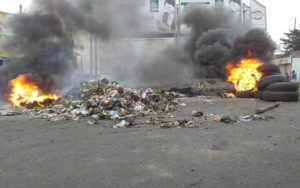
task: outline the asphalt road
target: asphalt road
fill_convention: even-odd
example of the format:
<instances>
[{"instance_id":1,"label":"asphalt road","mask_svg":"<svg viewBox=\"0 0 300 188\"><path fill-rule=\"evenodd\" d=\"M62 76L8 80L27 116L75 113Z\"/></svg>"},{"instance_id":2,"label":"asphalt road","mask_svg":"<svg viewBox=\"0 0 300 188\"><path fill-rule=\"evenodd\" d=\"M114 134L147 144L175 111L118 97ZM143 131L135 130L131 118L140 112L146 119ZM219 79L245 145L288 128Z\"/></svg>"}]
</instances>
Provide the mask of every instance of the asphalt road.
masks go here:
<instances>
[{"instance_id":1,"label":"asphalt road","mask_svg":"<svg viewBox=\"0 0 300 188\"><path fill-rule=\"evenodd\" d=\"M0 117L0 187L6 188L25 187L73 188L82 187L173 187L200 187L223 188L247 187L293 188L300 187L300 103L284 103L279 107L268 112L263 115L271 115L275 118L268 121L263 120L230 124L218 123L211 120L210 114L237 116L253 112L256 107L260 107L270 104L262 101L247 99L222 99L214 98L212 102L201 98L184 99L187 106L174 113L176 119L191 119L190 114L192 110L202 110L207 118L193 119L201 127L192 129L162 129L157 126L149 125L138 125L134 128L120 129L114 129L110 128L113 122L102 122L97 125L88 125L85 120L79 123L73 122L48 122L44 120L32 119L28 116Z\"/></svg>"}]
</instances>

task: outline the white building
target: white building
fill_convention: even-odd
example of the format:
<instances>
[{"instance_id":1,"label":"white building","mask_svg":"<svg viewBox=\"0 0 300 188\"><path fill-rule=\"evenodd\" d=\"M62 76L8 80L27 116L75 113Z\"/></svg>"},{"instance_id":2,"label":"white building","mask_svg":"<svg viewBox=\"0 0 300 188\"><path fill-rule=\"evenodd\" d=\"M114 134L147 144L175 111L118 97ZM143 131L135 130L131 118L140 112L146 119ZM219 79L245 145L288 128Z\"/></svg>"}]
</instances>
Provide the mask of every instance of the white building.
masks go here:
<instances>
[{"instance_id":1,"label":"white building","mask_svg":"<svg viewBox=\"0 0 300 188\"><path fill-rule=\"evenodd\" d=\"M291 78L291 74L294 69L297 74L297 82L300 82L300 51L294 51L296 52L292 52L291 55L281 55L276 57L273 61L273 63L278 65L280 66L281 74L284 76L286 76L287 73Z\"/></svg>"}]
</instances>

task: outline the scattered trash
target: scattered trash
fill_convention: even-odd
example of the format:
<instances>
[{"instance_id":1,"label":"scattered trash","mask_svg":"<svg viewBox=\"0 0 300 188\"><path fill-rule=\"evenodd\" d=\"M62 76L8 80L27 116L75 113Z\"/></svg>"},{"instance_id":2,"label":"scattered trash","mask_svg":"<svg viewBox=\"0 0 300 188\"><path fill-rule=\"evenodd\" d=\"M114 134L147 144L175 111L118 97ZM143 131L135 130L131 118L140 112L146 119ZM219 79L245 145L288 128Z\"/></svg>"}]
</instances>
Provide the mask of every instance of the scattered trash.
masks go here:
<instances>
[{"instance_id":1,"label":"scattered trash","mask_svg":"<svg viewBox=\"0 0 300 188\"><path fill-rule=\"evenodd\" d=\"M142 103L140 102L136 104L134 110L140 112L145 109L144 108L144 107Z\"/></svg>"},{"instance_id":2,"label":"scattered trash","mask_svg":"<svg viewBox=\"0 0 300 188\"><path fill-rule=\"evenodd\" d=\"M125 125L129 125L127 124L129 123L124 120L121 121L121 122L115 125L113 125L113 128L124 128L127 126Z\"/></svg>"},{"instance_id":3,"label":"scattered trash","mask_svg":"<svg viewBox=\"0 0 300 188\"><path fill-rule=\"evenodd\" d=\"M253 119L253 115L243 115L245 116L241 116L240 119L241 122L251 122Z\"/></svg>"},{"instance_id":4,"label":"scattered trash","mask_svg":"<svg viewBox=\"0 0 300 188\"><path fill-rule=\"evenodd\" d=\"M94 125L95 124L99 121L100 117L97 115L93 115L88 118L88 122L90 125Z\"/></svg>"},{"instance_id":5,"label":"scattered trash","mask_svg":"<svg viewBox=\"0 0 300 188\"><path fill-rule=\"evenodd\" d=\"M190 121L186 123L187 128L195 128L195 123L192 121Z\"/></svg>"},{"instance_id":6,"label":"scattered trash","mask_svg":"<svg viewBox=\"0 0 300 188\"><path fill-rule=\"evenodd\" d=\"M153 89L151 88L147 88L149 89L146 89L147 94L149 94L150 92L150 94L154 93Z\"/></svg>"},{"instance_id":7,"label":"scattered trash","mask_svg":"<svg viewBox=\"0 0 300 188\"><path fill-rule=\"evenodd\" d=\"M117 111L111 110L113 111L109 111L109 115L112 116L118 116L119 114L119 112Z\"/></svg>"},{"instance_id":8,"label":"scattered trash","mask_svg":"<svg viewBox=\"0 0 300 188\"><path fill-rule=\"evenodd\" d=\"M205 103L212 105L214 105L213 100L212 99L208 99L204 101L206 102Z\"/></svg>"},{"instance_id":9,"label":"scattered trash","mask_svg":"<svg viewBox=\"0 0 300 188\"><path fill-rule=\"evenodd\" d=\"M187 104L183 103L178 104L182 107L187 106L185 105Z\"/></svg>"},{"instance_id":10,"label":"scattered trash","mask_svg":"<svg viewBox=\"0 0 300 188\"><path fill-rule=\"evenodd\" d=\"M0 110L0 116L10 116L23 115L24 113L20 110L16 108L11 108L13 109L4 110Z\"/></svg>"},{"instance_id":11,"label":"scattered trash","mask_svg":"<svg viewBox=\"0 0 300 188\"><path fill-rule=\"evenodd\" d=\"M261 114L274 108L279 107L282 102L277 102L279 103L276 103L272 105L262 108L259 108L255 110L255 114Z\"/></svg>"},{"instance_id":12,"label":"scattered trash","mask_svg":"<svg viewBox=\"0 0 300 188\"><path fill-rule=\"evenodd\" d=\"M213 120L217 122L228 123L228 124L232 124L236 122L238 121L234 119L229 116L221 116L223 117L218 116L214 116Z\"/></svg>"},{"instance_id":13,"label":"scattered trash","mask_svg":"<svg viewBox=\"0 0 300 188\"><path fill-rule=\"evenodd\" d=\"M173 128L174 127L172 123L163 123L165 124L161 124L160 127L161 128L165 129L169 128Z\"/></svg>"},{"instance_id":14,"label":"scattered trash","mask_svg":"<svg viewBox=\"0 0 300 188\"><path fill-rule=\"evenodd\" d=\"M257 115L258 114L254 114L250 115L244 115L240 117L240 121L243 122L250 122L254 120L265 120L267 121L271 119L274 119L274 117L269 115L265 116Z\"/></svg>"},{"instance_id":15,"label":"scattered trash","mask_svg":"<svg viewBox=\"0 0 300 188\"><path fill-rule=\"evenodd\" d=\"M145 90L142 94L142 98L145 99L147 96L147 92Z\"/></svg>"},{"instance_id":16,"label":"scattered trash","mask_svg":"<svg viewBox=\"0 0 300 188\"><path fill-rule=\"evenodd\" d=\"M160 127L163 128L199 128L194 121L186 120L175 120L177 121L167 122L161 122L161 123Z\"/></svg>"},{"instance_id":17,"label":"scattered trash","mask_svg":"<svg viewBox=\"0 0 300 188\"><path fill-rule=\"evenodd\" d=\"M178 127L185 128L187 123L190 121L188 120L178 120L174 122L173 121L174 126Z\"/></svg>"},{"instance_id":18,"label":"scattered trash","mask_svg":"<svg viewBox=\"0 0 300 188\"><path fill-rule=\"evenodd\" d=\"M236 96L232 93L223 93L221 96L221 98L236 98Z\"/></svg>"},{"instance_id":19,"label":"scattered trash","mask_svg":"<svg viewBox=\"0 0 300 188\"><path fill-rule=\"evenodd\" d=\"M163 117L165 118L169 118L170 119L176 117L170 113L167 114Z\"/></svg>"},{"instance_id":20,"label":"scattered trash","mask_svg":"<svg viewBox=\"0 0 300 188\"><path fill-rule=\"evenodd\" d=\"M221 118L221 122L226 123L227 123L231 124L236 122L238 121L228 116L224 116Z\"/></svg>"},{"instance_id":21,"label":"scattered trash","mask_svg":"<svg viewBox=\"0 0 300 188\"><path fill-rule=\"evenodd\" d=\"M71 92L66 92L61 96L60 100L54 102L48 105L44 108L37 108L28 109L27 113L32 114L33 117L46 119L52 121L70 120L77 121L83 118L88 118L88 120L91 124L95 124L94 120L96 116L101 120L104 119L125 119L131 116L157 114L176 110L179 104L179 100L175 100L175 96L165 90L153 90L151 87L144 90L141 90L123 87L118 83L104 79L102 80L94 80L82 83L81 85ZM0 111L0 115L13 115L20 114L20 112L12 112ZM81 93L73 93L76 91Z\"/></svg>"},{"instance_id":22,"label":"scattered trash","mask_svg":"<svg viewBox=\"0 0 300 188\"><path fill-rule=\"evenodd\" d=\"M217 91L217 95L221 97L222 98L235 98L237 97L233 94L236 92L235 89L230 89L228 90L221 90Z\"/></svg>"},{"instance_id":23,"label":"scattered trash","mask_svg":"<svg viewBox=\"0 0 300 188\"><path fill-rule=\"evenodd\" d=\"M205 114L203 112L194 110L193 112L192 110L192 116L197 117L203 116Z\"/></svg>"},{"instance_id":24,"label":"scattered trash","mask_svg":"<svg viewBox=\"0 0 300 188\"><path fill-rule=\"evenodd\" d=\"M274 117L270 115L264 116L262 116L255 114L253 116L254 121L255 120L267 120L274 119Z\"/></svg>"},{"instance_id":25,"label":"scattered trash","mask_svg":"<svg viewBox=\"0 0 300 188\"><path fill-rule=\"evenodd\" d=\"M217 116L214 116L213 119L214 121L219 122L221 121L221 117ZM213 114L210 115L213 116Z\"/></svg>"}]
</instances>

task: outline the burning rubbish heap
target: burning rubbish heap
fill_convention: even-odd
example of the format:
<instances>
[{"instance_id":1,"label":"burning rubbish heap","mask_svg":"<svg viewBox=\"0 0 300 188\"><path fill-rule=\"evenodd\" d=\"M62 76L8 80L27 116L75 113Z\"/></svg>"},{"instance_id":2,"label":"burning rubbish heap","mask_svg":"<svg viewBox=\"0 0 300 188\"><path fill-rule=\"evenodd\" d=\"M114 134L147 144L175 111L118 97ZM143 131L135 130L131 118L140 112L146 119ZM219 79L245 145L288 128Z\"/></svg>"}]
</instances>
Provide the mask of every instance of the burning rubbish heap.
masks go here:
<instances>
[{"instance_id":1,"label":"burning rubbish heap","mask_svg":"<svg viewBox=\"0 0 300 188\"><path fill-rule=\"evenodd\" d=\"M290 102L299 100L299 95L298 91L299 85L298 83L287 82L286 78L280 74L280 69L277 65L270 63L264 63L259 60L255 59L243 59L239 64L234 67L232 64L228 64L227 67L228 74L227 81L235 85L235 90L234 95L239 98L257 98L262 100L271 101L277 101ZM222 95L225 96L230 96L228 95Z\"/></svg>"},{"instance_id":2,"label":"burning rubbish heap","mask_svg":"<svg viewBox=\"0 0 300 188\"><path fill-rule=\"evenodd\" d=\"M161 90L153 90L150 88L143 90L134 89L123 87L118 82L111 82L106 79L99 81L91 81L80 84L80 93L70 95L68 92L61 96L60 100L55 100L50 104L43 108L37 107L29 109L25 109L24 112L32 114L35 117L44 118L52 121L71 120L77 121L83 118L91 117L89 118L94 120L88 121L92 124L102 119L122 119L131 118L140 115L145 115L156 114L164 112L168 112L176 110L178 104L178 100L176 100L174 94ZM27 101L25 107L31 107ZM28 99L32 103L36 103L31 101L35 99ZM77 96L80 99L76 100Z\"/></svg>"},{"instance_id":3,"label":"burning rubbish heap","mask_svg":"<svg viewBox=\"0 0 300 188\"><path fill-rule=\"evenodd\" d=\"M221 94L225 97L233 97L254 98L254 94L258 98L270 101L297 101L299 96L298 91L298 85L294 83L286 83L284 77L280 75L280 70L278 66L271 63L276 46L267 32L261 29L253 29L245 27L240 27L240 23L233 19L229 11L220 7L213 7L211 8L192 6L187 8L183 15L183 22L191 28L191 35L185 46L185 50L190 56L190 58L195 65L196 75L201 78L223 78L228 82L234 84L235 88L235 92L225 92ZM276 82L285 82L280 84Z\"/></svg>"},{"instance_id":4,"label":"burning rubbish heap","mask_svg":"<svg viewBox=\"0 0 300 188\"><path fill-rule=\"evenodd\" d=\"M249 52L249 58L244 58L236 65L229 63L226 68L227 70L228 78L227 76L227 81L233 83L237 92L248 91L254 90L253 91L257 90L256 86L256 82L260 79L262 75L257 69L257 67L258 67L264 63L259 60L255 59L251 59L251 52Z\"/></svg>"},{"instance_id":5,"label":"burning rubbish heap","mask_svg":"<svg viewBox=\"0 0 300 188\"><path fill-rule=\"evenodd\" d=\"M269 101L282 101L286 102L291 101L298 101L299 96L297 83L291 83L287 82L285 77L281 75L279 66L271 63L272 58L275 48L273 43L269 36L264 31L258 30L250 30L245 36L237 39L234 46L232 56L232 60L227 64L226 69L227 74L226 79L227 82L234 84L235 88L234 95L239 98L257 98ZM258 40L254 40L255 36Z\"/></svg>"},{"instance_id":6,"label":"burning rubbish heap","mask_svg":"<svg viewBox=\"0 0 300 188\"><path fill-rule=\"evenodd\" d=\"M50 103L54 100L58 100L58 95L54 94L44 94L34 82L35 81L30 81L30 77L29 77L25 75L21 75L17 77L17 78L10 81L11 87L11 92L9 100L11 101L14 106L19 107L28 107L26 108L34 107L38 106L43 107L48 103Z\"/></svg>"}]
</instances>

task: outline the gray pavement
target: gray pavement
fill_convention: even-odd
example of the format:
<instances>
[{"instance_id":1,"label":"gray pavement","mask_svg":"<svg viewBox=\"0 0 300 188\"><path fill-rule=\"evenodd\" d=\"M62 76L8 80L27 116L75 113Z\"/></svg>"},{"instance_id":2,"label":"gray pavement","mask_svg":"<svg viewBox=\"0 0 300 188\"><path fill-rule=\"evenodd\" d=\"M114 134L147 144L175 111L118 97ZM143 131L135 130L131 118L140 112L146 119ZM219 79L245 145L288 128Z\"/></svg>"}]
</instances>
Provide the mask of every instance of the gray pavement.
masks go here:
<instances>
[{"instance_id":1,"label":"gray pavement","mask_svg":"<svg viewBox=\"0 0 300 188\"><path fill-rule=\"evenodd\" d=\"M224 188L247 187L293 188L300 187L300 102L296 103L285 103L265 114L274 116L274 119L267 121L253 121L249 123L239 123L231 124L217 123L205 118L193 119L199 124L201 128L189 129L162 129L156 126L144 125L138 125L134 128L122 129L114 129L110 128L113 122L107 121L92 126L83 121L79 123L69 122L50 122L42 120L32 119L28 116L0 117L0 187L10 188L21 187L65 187L69 188L84 187L198 187ZM192 110L202 110L206 115L213 114L236 116L253 112L256 107L262 107L270 103L249 99L224 99L214 98L212 103L200 98L183 99L187 106L174 113L175 118L181 118L191 119L190 114Z\"/></svg>"}]
</instances>

